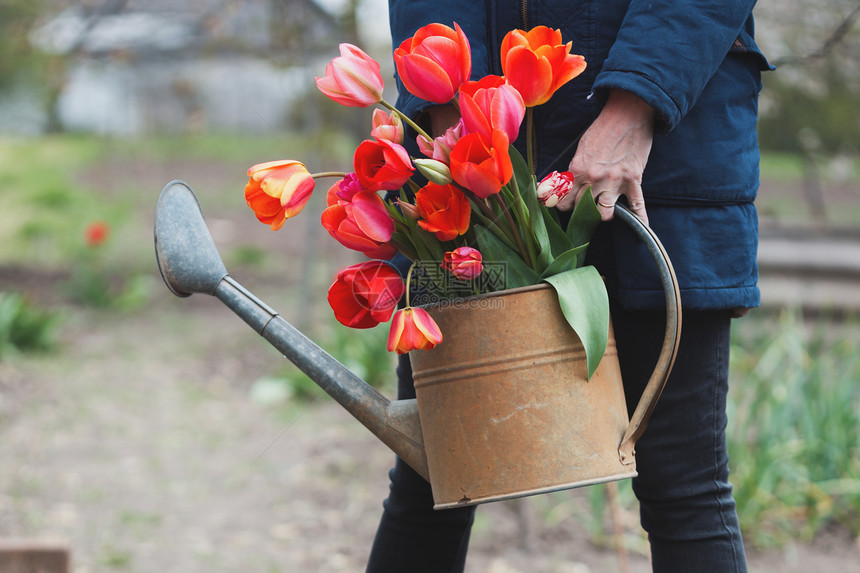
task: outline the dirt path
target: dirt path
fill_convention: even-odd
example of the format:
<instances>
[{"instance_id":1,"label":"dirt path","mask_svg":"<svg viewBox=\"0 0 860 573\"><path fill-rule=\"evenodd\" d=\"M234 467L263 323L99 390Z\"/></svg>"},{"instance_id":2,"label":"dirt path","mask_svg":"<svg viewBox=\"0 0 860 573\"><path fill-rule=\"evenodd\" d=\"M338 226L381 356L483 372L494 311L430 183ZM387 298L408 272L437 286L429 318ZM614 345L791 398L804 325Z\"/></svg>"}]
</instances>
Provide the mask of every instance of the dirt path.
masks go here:
<instances>
[{"instance_id":1,"label":"dirt path","mask_svg":"<svg viewBox=\"0 0 860 573\"><path fill-rule=\"evenodd\" d=\"M386 491L391 453L324 396L307 405L271 408L250 400L250 383L272 371L280 357L215 300L200 296L187 300L175 299L159 286L154 302L145 312L123 315L69 308L58 353L42 357L16 357L0 365L0 537L60 538L72 544L74 572L132 571L147 572L362 572ZM493 503L480 510L467 570L474 573L589 573L618 571L615 553L588 544L585 490L520 502ZM753 558L753 572L860 571L860 550L838 540L823 548L800 547ZM646 557L633 552L630 572L648 572ZM635 530L636 515L627 513L633 548L644 545Z\"/></svg>"}]
</instances>

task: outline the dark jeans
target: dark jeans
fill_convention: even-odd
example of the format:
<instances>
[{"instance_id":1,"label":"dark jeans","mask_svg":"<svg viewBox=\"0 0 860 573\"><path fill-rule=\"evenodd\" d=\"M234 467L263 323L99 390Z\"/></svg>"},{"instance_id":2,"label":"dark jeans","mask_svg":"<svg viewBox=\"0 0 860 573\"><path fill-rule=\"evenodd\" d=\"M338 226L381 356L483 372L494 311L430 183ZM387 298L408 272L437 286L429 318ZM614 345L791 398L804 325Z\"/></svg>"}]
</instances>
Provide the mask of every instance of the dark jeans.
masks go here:
<instances>
[{"instance_id":1,"label":"dark jeans","mask_svg":"<svg viewBox=\"0 0 860 573\"><path fill-rule=\"evenodd\" d=\"M642 527L648 532L652 553L652 565L654 572L691 573L746 572L745 555L728 476L728 458L725 441L730 316L727 311L686 311L683 316L682 338L674 368L646 430L636 446L638 477L633 480L633 489L640 502ZM434 511L429 484L398 458L390 473L391 485L367 567L367 573L435 573L462 572L464 568L475 507ZM629 412L633 411L653 369L663 339L664 315L659 312L627 312L613 307L613 320ZM398 367L399 397L414 397L409 361L402 356Z\"/></svg>"}]
</instances>

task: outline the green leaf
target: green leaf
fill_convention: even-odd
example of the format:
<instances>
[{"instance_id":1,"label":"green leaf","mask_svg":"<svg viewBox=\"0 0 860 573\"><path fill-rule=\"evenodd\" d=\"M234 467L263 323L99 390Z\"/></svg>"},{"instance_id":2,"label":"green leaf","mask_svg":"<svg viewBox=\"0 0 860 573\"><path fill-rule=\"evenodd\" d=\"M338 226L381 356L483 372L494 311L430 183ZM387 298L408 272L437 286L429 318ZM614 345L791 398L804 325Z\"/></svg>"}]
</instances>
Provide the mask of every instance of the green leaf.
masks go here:
<instances>
[{"instance_id":1,"label":"green leaf","mask_svg":"<svg viewBox=\"0 0 860 573\"><path fill-rule=\"evenodd\" d=\"M574 269L580 266L579 255L587 249L588 243L572 248L558 256L544 271L541 276L542 279Z\"/></svg>"},{"instance_id":2,"label":"green leaf","mask_svg":"<svg viewBox=\"0 0 860 573\"><path fill-rule=\"evenodd\" d=\"M559 223L555 209L549 209L541 204L541 210L549 239L551 251L554 257L557 257L574 247L573 243Z\"/></svg>"},{"instance_id":3,"label":"green leaf","mask_svg":"<svg viewBox=\"0 0 860 573\"><path fill-rule=\"evenodd\" d=\"M597 225L601 222L601 217L593 198L591 187L589 186L583 194L576 206L573 212L567 228L567 233L574 246L585 244L589 242ZM579 264L581 265L585 256L585 252L581 252Z\"/></svg>"},{"instance_id":4,"label":"green leaf","mask_svg":"<svg viewBox=\"0 0 860 573\"><path fill-rule=\"evenodd\" d=\"M571 270L543 279L555 288L563 314L582 342L586 353L588 376L589 380L602 359L608 341L609 319L608 297L603 280L592 265Z\"/></svg>"},{"instance_id":5,"label":"green leaf","mask_svg":"<svg viewBox=\"0 0 860 573\"><path fill-rule=\"evenodd\" d=\"M496 262L505 264L506 281L503 288L513 288L540 283L540 276L524 262L519 253L509 247L495 236L492 232L481 226L474 227L479 249L485 262Z\"/></svg>"}]
</instances>

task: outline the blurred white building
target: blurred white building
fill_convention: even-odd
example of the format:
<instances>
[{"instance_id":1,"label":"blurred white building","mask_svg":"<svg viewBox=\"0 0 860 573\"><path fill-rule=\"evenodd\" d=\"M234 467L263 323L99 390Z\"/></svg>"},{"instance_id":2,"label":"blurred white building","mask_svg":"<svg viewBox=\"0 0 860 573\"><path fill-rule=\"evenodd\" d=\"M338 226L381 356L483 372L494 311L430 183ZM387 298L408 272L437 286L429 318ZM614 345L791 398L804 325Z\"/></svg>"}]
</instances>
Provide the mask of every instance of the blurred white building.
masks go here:
<instances>
[{"instance_id":1,"label":"blurred white building","mask_svg":"<svg viewBox=\"0 0 860 573\"><path fill-rule=\"evenodd\" d=\"M88 8L81 2L42 22L31 34L31 42L45 52L67 56L71 62L55 110L63 129L108 135L127 136L154 133L178 133L204 130L252 133L271 132L286 125L294 103L314 89L313 76L322 74L328 60L336 54L339 41L358 42L385 67L390 67L390 49L385 0L361 0L356 7L356 38L337 38L345 28L342 23L352 5L349 0L190 0L182 3L169 0L119 0ZM34 107L19 98L6 104L17 106L16 118L34 120Z\"/></svg>"}]
</instances>

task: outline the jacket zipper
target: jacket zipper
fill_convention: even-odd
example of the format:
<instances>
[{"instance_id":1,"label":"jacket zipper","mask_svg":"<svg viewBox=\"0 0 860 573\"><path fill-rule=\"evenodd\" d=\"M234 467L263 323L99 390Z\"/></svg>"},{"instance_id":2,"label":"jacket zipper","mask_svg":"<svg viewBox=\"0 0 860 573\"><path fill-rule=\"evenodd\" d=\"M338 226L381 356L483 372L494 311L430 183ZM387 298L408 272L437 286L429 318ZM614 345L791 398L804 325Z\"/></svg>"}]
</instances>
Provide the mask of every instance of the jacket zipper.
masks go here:
<instances>
[{"instance_id":1,"label":"jacket zipper","mask_svg":"<svg viewBox=\"0 0 860 573\"><path fill-rule=\"evenodd\" d=\"M537 170L537 134L533 129L531 132L531 138L526 143L527 146L531 148L531 156L533 160L533 172ZM528 0L521 0L520 5L521 11L520 15L521 17L521 25L523 30L527 31L529 27L528 8ZM527 113L533 115L533 108L526 111ZM532 174L534 177L534 172Z\"/></svg>"}]
</instances>

